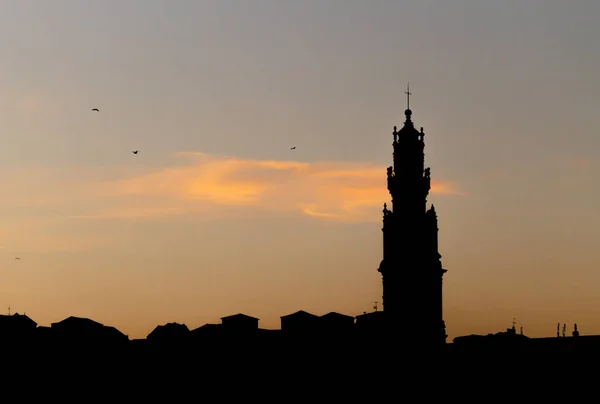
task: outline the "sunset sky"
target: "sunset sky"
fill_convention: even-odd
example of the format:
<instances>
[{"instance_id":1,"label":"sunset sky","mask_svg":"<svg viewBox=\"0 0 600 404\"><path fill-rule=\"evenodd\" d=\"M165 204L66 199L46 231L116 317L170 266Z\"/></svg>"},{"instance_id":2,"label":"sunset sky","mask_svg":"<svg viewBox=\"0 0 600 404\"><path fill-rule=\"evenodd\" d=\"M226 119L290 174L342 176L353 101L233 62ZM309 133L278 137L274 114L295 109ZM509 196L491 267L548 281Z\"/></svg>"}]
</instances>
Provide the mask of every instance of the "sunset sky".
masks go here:
<instances>
[{"instance_id":1,"label":"sunset sky","mask_svg":"<svg viewBox=\"0 0 600 404\"><path fill-rule=\"evenodd\" d=\"M577 324L582 334L600 334L600 79L600 2L596 0L368 0L104 0L1 0L0 25L0 312L24 312L43 326L75 314L117 327L132 338L144 338L156 325L176 321L193 328L239 312L258 317L262 328L279 328L279 317L302 309L319 315L332 311L355 315L372 310L373 302L381 300L381 276L377 271L382 255L381 210L388 197L385 168L392 163L392 127L403 125L406 82L411 81L413 121L426 132L426 159L434 182L431 198L439 215L441 261L448 270L444 282L444 314L450 339L462 334L499 332L511 326L513 317L529 336L554 336L557 323Z\"/></svg>"}]
</instances>

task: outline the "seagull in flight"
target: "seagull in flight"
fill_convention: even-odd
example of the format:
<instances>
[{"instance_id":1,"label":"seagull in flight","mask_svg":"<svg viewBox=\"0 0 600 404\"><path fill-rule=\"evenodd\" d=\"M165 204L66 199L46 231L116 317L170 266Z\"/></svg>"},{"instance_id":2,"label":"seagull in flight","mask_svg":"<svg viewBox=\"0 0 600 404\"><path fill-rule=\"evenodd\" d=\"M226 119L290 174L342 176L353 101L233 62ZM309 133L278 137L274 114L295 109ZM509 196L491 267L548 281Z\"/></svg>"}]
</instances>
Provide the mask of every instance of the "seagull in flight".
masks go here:
<instances>
[{"instance_id":1,"label":"seagull in flight","mask_svg":"<svg viewBox=\"0 0 600 404\"><path fill-rule=\"evenodd\" d=\"M296 149L295 145L293 148L292 146L290 150L295 150Z\"/></svg>"},{"instance_id":2,"label":"seagull in flight","mask_svg":"<svg viewBox=\"0 0 600 404\"><path fill-rule=\"evenodd\" d=\"M15 260L21 260L20 257L16 257Z\"/></svg>"},{"instance_id":3,"label":"seagull in flight","mask_svg":"<svg viewBox=\"0 0 600 404\"><path fill-rule=\"evenodd\" d=\"M135 150L131 152L134 154L138 154L139 152L139 150Z\"/></svg>"},{"instance_id":4,"label":"seagull in flight","mask_svg":"<svg viewBox=\"0 0 600 404\"><path fill-rule=\"evenodd\" d=\"M93 108L92 111L100 112L99 111L99 109L95 108Z\"/></svg>"}]
</instances>

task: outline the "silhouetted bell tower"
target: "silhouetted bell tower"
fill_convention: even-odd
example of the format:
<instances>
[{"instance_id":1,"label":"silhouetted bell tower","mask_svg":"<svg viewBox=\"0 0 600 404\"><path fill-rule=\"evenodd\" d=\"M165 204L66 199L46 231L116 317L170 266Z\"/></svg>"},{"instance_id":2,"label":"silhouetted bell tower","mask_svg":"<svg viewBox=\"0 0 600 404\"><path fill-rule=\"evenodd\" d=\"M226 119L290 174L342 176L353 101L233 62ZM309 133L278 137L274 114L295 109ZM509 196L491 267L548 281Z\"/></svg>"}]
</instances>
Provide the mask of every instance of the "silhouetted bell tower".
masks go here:
<instances>
[{"instance_id":1,"label":"silhouetted bell tower","mask_svg":"<svg viewBox=\"0 0 600 404\"><path fill-rule=\"evenodd\" d=\"M384 203L383 216L383 259L378 270L383 276L383 308L385 319L391 330L402 330L398 336L399 341L413 346L417 345L425 349L435 349L446 343L447 336L443 319L442 296L442 278L446 270L442 268L441 256L438 252L438 227L437 216L433 205L427 210L427 198L431 185L430 169L424 166L424 129L415 129L410 108L410 89L407 87L407 106L404 125L399 131L394 126L393 139L393 165L387 168L387 186L391 196L392 205L390 210Z\"/></svg>"}]
</instances>

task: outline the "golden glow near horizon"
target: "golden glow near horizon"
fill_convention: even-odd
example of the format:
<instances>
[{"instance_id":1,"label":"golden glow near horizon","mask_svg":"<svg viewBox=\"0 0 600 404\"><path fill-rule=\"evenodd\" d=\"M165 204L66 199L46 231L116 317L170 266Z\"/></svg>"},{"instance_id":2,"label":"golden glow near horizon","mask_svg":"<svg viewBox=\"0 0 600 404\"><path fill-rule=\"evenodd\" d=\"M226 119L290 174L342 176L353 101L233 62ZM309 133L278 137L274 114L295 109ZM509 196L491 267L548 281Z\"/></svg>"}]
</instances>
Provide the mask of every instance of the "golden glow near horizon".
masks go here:
<instances>
[{"instance_id":1,"label":"golden glow near horizon","mask_svg":"<svg viewBox=\"0 0 600 404\"><path fill-rule=\"evenodd\" d=\"M0 235L0 243L9 251L67 252L74 254L92 253L102 262L110 257L114 248L128 242L107 230L101 235L91 230L110 221L165 221L189 218L222 220L225 226L232 226L227 222L239 220L239 216L274 214L300 217L305 215L336 224L368 223L372 228L377 229L382 204L390 198L385 183L386 166L371 163L351 162L310 162L264 160L247 160L232 157L214 156L204 153L187 152L173 154L171 165L124 177L121 170L114 169L112 180L90 170L83 171L74 169L19 171L4 179L12 184L12 196L1 203L6 207L30 206L27 201L38 201L37 208L49 208L64 211L64 216L41 220L22 219L5 222ZM461 196L461 192L454 181L433 181L431 195ZM83 234L71 237L63 232L53 233L49 230L63 227L77 227ZM162 254L180 263L176 256L182 250L172 251L165 245ZM46 183L61 184L61 193L45 186ZM13 265L12 269L27 268L30 258L26 258L20 267ZM78 214L66 213L71 206L75 206ZM198 248L202 248L202 243L210 244L209 240L199 240ZM378 273L369 273L377 285ZM270 266L269 259L273 257L265 256L264 266ZM328 242L324 240L321 249L328 249ZM220 243L227 243L228 236L224 235ZM258 273L254 282L260 282L262 276ZM295 237L311 237L308 232ZM269 240L261 248L269 250ZM130 238L129 243L134 246L138 243ZM239 262L245 263L244 256L239 256ZM277 254L277 247L273 247L272 254ZM148 253L140 250L139 255ZM81 264L83 269L89 264Z\"/></svg>"},{"instance_id":2,"label":"golden glow near horizon","mask_svg":"<svg viewBox=\"0 0 600 404\"><path fill-rule=\"evenodd\" d=\"M382 254L382 203L390 203L386 183L386 167L392 164L392 127L404 123L406 81L410 81L412 119L425 130L426 165L431 167L433 186L429 199L439 215L439 245L444 267L444 312L449 336L502 331L516 318L528 336L552 336L557 323L578 324L582 334L600 334L600 259L595 252L600 241L598 128L600 52L600 2L563 2L543 0L504 2L388 1L266 2L184 1L166 9L163 1L83 2L23 0L5 3L0 18L3 55L0 65L0 307L27 314L44 326L74 314L112 325L133 337L145 337L156 325L177 320L193 328L240 311L259 318L261 328L279 328L279 317L301 309L319 314L335 311L356 316L381 300L381 277L377 270Z\"/></svg>"}]
</instances>

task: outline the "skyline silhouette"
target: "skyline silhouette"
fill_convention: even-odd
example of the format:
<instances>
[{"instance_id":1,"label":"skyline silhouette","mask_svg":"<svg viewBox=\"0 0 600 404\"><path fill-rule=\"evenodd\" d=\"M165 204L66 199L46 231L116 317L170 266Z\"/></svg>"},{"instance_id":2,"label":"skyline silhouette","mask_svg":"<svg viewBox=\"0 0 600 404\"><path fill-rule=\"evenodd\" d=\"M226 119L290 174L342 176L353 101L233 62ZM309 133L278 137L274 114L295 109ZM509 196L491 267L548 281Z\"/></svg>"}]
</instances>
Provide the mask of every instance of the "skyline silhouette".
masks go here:
<instances>
[{"instance_id":1,"label":"skyline silhouette","mask_svg":"<svg viewBox=\"0 0 600 404\"><path fill-rule=\"evenodd\" d=\"M322 315L317 315L301 310L280 317L281 325L279 329L258 328L259 319L242 313L221 317L221 324L208 323L191 330L184 324L170 322L157 326L143 339L131 339L113 326L107 326L88 318L71 316L48 327L40 326L25 314L12 313L9 305L7 315L0 315L0 338L8 338L12 341L44 347L49 343L77 347L90 338L92 350L106 346L111 350L117 345L125 349L132 343L145 341L152 345L157 344L169 352L171 344L179 345L184 342L202 335L198 342L216 341L229 338L258 340L263 348L270 345L275 335L294 336L293 340L311 346L321 340L342 339L348 343L356 338L392 338L402 346L429 351L436 350L451 352L474 349L570 350L575 349L600 349L600 336L594 335L586 339L581 338L576 323L571 336L581 342L540 344L524 335L522 325L516 334L516 317L512 322L512 327L503 332L489 333L485 336L473 334L455 337L448 346L443 310L443 275L448 271L442 266L438 238L438 216L433 204L428 204L428 196L432 188L431 168L425 164L425 134L423 126L417 130L412 119L413 111L406 108L403 128L393 127L392 159L394 163L386 169L387 188L391 198L392 205L383 204L382 231L382 259L377 270L382 276L382 311L378 311L378 301L373 302L373 311L356 315L348 315L333 311ZM407 107L410 105L410 89L407 85ZM401 324L411 324L410 330L402 330ZM563 324L562 337L566 337L567 324ZM560 322L555 337L560 338ZM293 349L295 342L284 349Z\"/></svg>"},{"instance_id":2,"label":"skyline silhouette","mask_svg":"<svg viewBox=\"0 0 600 404\"><path fill-rule=\"evenodd\" d=\"M456 336L502 331L517 317L527 336L554 336L556 323L577 324L585 335L600 334L598 258L593 249L600 242L598 126L595 114L600 105L597 84L600 6L592 2L561 3L536 0L498 4L426 2L309 2L300 7L294 2L182 2L166 11L162 1L130 1L115 13L116 1L81 5L59 0L51 6L33 0L6 3L0 22L5 51L0 68L0 185L4 191L0 200L0 311L24 312L44 326L74 315L112 325L133 337L143 337L158 324L177 321L191 328L218 321L223 314L243 312L258 318L266 329L279 327L279 315L302 309L320 315L333 311L355 315L371 310L374 301L381 303L381 278L374 272L381 257L381 207L390 202L383 178L390 159L390 129L404 117L406 80L412 83L411 107L428 133L427 165L433 167L430 201L440 210L439 247L451 276L444 280L444 314L449 342Z\"/></svg>"},{"instance_id":3,"label":"skyline silhouette","mask_svg":"<svg viewBox=\"0 0 600 404\"><path fill-rule=\"evenodd\" d=\"M521 326L517 333L516 318L507 330L481 335L472 334L456 337L449 343L439 337L439 330L428 336L427 327L399 327L394 311L375 311L354 317L335 312L331 312L320 316L301 310L280 317L281 326L277 329L260 328L260 319L240 313L222 317L220 323L210 323L191 329L185 324L173 322L158 325L144 338L131 339L114 327L102 324L90 319L71 316L48 326L38 326L36 322L25 314L0 315L0 342L12 345L11 353L19 352L22 356L45 360L76 360L85 366L97 366L99 361L112 361L117 364L136 367L148 360L164 359L183 363L200 358L210 367L229 358L239 364L246 359L278 360L282 366L294 366L294 357L320 364L341 365L338 355L359 344L371 344L376 341L377 351L387 355L374 355L375 351L364 351L360 358L381 361L406 351L448 354L476 352L486 353L503 352L543 352L547 353L570 352L592 353L600 351L600 335L581 335L576 323L572 325L572 331L567 336L567 324L558 323L556 336L538 338L527 336ZM437 341L431 344L433 335Z\"/></svg>"}]
</instances>

